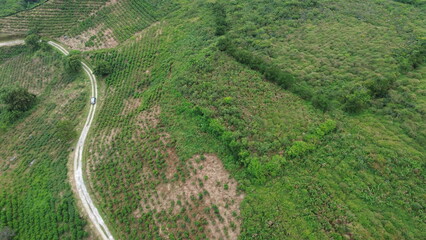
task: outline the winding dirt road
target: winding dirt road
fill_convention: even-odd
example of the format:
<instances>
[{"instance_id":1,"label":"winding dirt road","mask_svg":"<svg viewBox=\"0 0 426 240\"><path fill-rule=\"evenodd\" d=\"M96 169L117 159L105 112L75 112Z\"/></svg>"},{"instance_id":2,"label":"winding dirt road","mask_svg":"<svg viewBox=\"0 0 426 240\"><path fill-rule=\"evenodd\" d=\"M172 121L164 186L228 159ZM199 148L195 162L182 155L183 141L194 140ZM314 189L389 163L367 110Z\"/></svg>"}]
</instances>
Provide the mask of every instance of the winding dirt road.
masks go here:
<instances>
[{"instance_id":1,"label":"winding dirt road","mask_svg":"<svg viewBox=\"0 0 426 240\"><path fill-rule=\"evenodd\" d=\"M85 142L89 131L93 121L96 110L96 104L91 104L89 112L86 122L84 126L77 144L75 153L74 162L74 179L78 195L83 205L84 209L90 220L95 227L98 232L100 237L105 240L110 240L114 239L98 210L94 204L88 192L84 181L83 174L83 155ZM81 62L84 70L88 76L89 76L92 88L92 97L97 98L97 85L96 78L91 69L83 62ZM61 52L65 55L67 55L70 53L64 48L55 42L49 41L48 44L52 46Z\"/></svg>"}]
</instances>

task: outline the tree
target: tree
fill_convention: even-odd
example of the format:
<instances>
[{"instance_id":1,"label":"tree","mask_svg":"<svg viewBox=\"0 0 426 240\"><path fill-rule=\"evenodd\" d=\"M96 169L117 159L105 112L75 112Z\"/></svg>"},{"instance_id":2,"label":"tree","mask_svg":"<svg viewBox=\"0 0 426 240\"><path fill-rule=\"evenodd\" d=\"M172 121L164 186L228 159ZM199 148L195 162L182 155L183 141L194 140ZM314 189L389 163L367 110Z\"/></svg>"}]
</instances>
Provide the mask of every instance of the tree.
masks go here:
<instances>
[{"instance_id":1,"label":"tree","mask_svg":"<svg viewBox=\"0 0 426 240\"><path fill-rule=\"evenodd\" d=\"M97 65L94 69L94 74L96 74L98 76L105 76L111 73L112 71L112 67L110 63L106 61L102 60L100 60Z\"/></svg>"},{"instance_id":2,"label":"tree","mask_svg":"<svg viewBox=\"0 0 426 240\"><path fill-rule=\"evenodd\" d=\"M367 82L369 90L370 90L374 97L385 97L388 93L389 90L393 87L395 80L395 78L393 78L379 77L375 79Z\"/></svg>"},{"instance_id":3,"label":"tree","mask_svg":"<svg viewBox=\"0 0 426 240\"><path fill-rule=\"evenodd\" d=\"M17 111L23 112L27 111L32 108L35 103L36 99L36 95L35 95L31 93L26 89L20 88L13 90L4 95L3 100L7 106L8 112Z\"/></svg>"},{"instance_id":4,"label":"tree","mask_svg":"<svg viewBox=\"0 0 426 240\"><path fill-rule=\"evenodd\" d=\"M80 71L81 69L81 57L78 51L73 51L67 56L65 56L64 61L64 66L66 71L70 73L75 73Z\"/></svg>"},{"instance_id":5,"label":"tree","mask_svg":"<svg viewBox=\"0 0 426 240\"><path fill-rule=\"evenodd\" d=\"M219 36L225 35L228 29L228 24L226 20L227 15L226 12L224 5L221 3L215 2L217 3L213 3L213 7L212 5L215 20L216 26L216 35Z\"/></svg>"},{"instance_id":6,"label":"tree","mask_svg":"<svg viewBox=\"0 0 426 240\"><path fill-rule=\"evenodd\" d=\"M312 103L313 106L323 111L327 111L329 110L331 106L330 104L330 100L324 93L320 92L316 92L312 97L311 99Z\"/></svg>"},{"instance_id":7,"label":"tree","mask_svg":"<svg viewBox=\"0 0 426 240\"><path fill-rule=\"evenodd\" d=\"M371 98L369 92L366 88L362 86L358 86L358 87L353 88L350 93L345 96L344 103L344 109L348 112L352 113L356 113L360 112L368 106L370 102Z\"/></svg>"},{"instance_id":8,"label":"tree","mask_svg":"<svg viewBox=\"0 0 426 240\"><path fill-rule=\"evenodd\" d=\"M39 48L40 46L40 41L41 37L36 34L29 34L25 39L25 43L33 50L35 50Z\"/></svg>"}]
</instances>

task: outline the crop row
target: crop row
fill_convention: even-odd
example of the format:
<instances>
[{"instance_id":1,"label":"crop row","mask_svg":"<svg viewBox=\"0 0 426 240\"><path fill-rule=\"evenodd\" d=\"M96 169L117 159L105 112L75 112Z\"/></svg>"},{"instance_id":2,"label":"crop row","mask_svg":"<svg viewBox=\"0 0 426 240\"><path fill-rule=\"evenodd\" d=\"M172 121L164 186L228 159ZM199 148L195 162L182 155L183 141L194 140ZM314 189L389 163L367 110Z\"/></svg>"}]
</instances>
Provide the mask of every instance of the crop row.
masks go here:
<instances>
[{"instance_id":1,"label":"crop row","mask_svg":"<svg viewBox=\"0 0 426 240\"><path fill-rule=\"evenodd\" d=\"M0 18L0 27L3 32L19 32L24 33L30 30L36 29L38 31L42 34L53 36L60 36L71 28L80 20L86 17L101 7L106 2L103 0L99 1L89 0L67 1L58 0L54 1L50 1L37 8L4 18Z\"/></svg>"},{"instance_id":2,"label":"crop row","mask_svg":"<svg viewBox=\"0 0 426 240\"><path fill-rule=\"evenodd\" d=\"M18 86L28 88L37 95L38 103L19 126L13 126L5 131L0 137L0 160L0 167L2 174L0 178L1 189L0 194L0 226L7 226L15 232L18 239L82 239L88 235L84 230L86 223L79 215L71 189L67 182L67 166L70 143L62 141L58 138L57 126L60 121L66 119L72 119L71 123L75 126L79 120L74 116L79 116L85 105L86 93L81 91L80 82L70 83L67 76L62 73L62 57L54 51L36 53L20 50L25 47L15 47L4 51L13 51L17 54L8 53L9 57L2 60L1 87L7 87Z\"/></svg>"}]
</instances>

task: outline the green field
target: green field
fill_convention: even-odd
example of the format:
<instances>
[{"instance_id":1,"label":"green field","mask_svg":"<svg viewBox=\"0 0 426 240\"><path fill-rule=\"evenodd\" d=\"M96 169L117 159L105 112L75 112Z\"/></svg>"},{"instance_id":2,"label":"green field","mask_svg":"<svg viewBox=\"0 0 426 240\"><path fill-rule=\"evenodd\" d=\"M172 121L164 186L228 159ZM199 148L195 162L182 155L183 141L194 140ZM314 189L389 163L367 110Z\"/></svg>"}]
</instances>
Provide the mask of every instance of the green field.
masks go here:
<instances>
[{"instance_id":1,"label":"green field","mask_svg":"<svg viewBox=\"0 0 426 240\"><path fill-rule=\"evenodd\" d=\"M42 16L35 18L44 26L39 33L47 37L61 37L71 47L78 38L87 48L80 55L94 67L106 62L111 71L98 79L101 86L97 113L85 152L87 180L94 199L116 239L426 239L426 215L425 163L426 155L426 5L421 1L370 0L354 2L349 0L269 1L142 1L128 0L104 5L86 0L78 0L49 18ZM39 239L70 237L83 238L85 221L78 217L64 168L70 153L69 145L57 141L54 132L56 121L69 119L74 127L81 123L80 115L85 107L86 88L81 76L70 83L65 82L59 57L53 52L28 53L23 46L0 51L2 86L11 86L19 79L18 84L40 94L40 101L32 111L15 125L5 125L0 142L0 183L7 185L1 198L0 226L8 226L18 233L18 239L34 236ZM40 199L30 199L32 208L23 212L36 219L43 210L51 227L43 232L44 227L30 228L32 221L17 223L24 216L13 208L20 208L35 193ZM22 188L42 176L48 170L56 188L43 188L41 184L30 193L20 192ZM30 29L29 20L8 17L0 21L11 32ZM52 1L21 16L31 20L45 8L63 9L62 1ZM71 212L67 220L55 220L57 206L63 203L64 195ZM91 5L95 14L73 16L79 9L78 3ZM67 107L55 110L60 97L67 99L66 94L73 95ZM27 166L31 161L44 157L46 165ZM39 116L40 125L29 121L31 114ZM12 66L29 64L24 72ZM31 76L58 80L47 83ZM114 46L104 47L105 40L115 41ZM16 154L18 165L8 163ZM39 68L44 61L51 68ZM55 93L53 99L44 96Z\"/></svg>"},{"instance_id":2,"label":"green field","mask_svg":"<svg viewBox=\"0 0 426 240\"><path fill-rule=\"evenodd\" d=\"M8 226L16 233L16 239L80 239L88 235L85 230L86 221L79 216L71 189L67 179L67 164L71 151L72 139L62 138L59 126L64 123L70 124L72 129L82 121L81 115L84 109L88 93L84 75L70 76L64 73L62 65L62 56L53 50L41 50L33 52L24 47L0 48L0 65L2 70L0 76L2 96L9 88L22 87L37 95L37 101L35 107L11 123L4 105L0 104L0 182L1 186L0 197L0 226Z\"/></svg>"},{"instance_id":3,"label":"green field","mask_svg":"<svg viewBox=\"0 0 426 240\"><path fill-rule=\"evenodd\" d=\"M1 8L0 9L0 17L11 15L18 12L33 8L45 2L47 0L38 0L34 1L30 0L1 0L0 3Z\"/></svg>"}]
</instances>

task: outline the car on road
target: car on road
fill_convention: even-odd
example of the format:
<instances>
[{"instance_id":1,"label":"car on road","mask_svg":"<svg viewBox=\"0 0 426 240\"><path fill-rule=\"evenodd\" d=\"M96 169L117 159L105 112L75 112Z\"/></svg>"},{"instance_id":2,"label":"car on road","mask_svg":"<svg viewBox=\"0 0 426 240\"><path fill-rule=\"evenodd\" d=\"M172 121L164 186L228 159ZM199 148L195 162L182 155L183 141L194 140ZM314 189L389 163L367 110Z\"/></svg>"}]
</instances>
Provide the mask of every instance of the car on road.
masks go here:
<instances>
[{"instance_id":1,"label":"car on road","mask_svg":"<svg viewBox=\"0 0 426 240\"><path fill-rule=\"evenodd\" d=\"M91 103L92 105L96 104L96 98L94 97L91 98Z\"/></svg>"}]
</instances>

